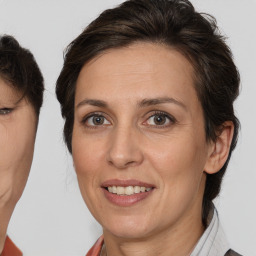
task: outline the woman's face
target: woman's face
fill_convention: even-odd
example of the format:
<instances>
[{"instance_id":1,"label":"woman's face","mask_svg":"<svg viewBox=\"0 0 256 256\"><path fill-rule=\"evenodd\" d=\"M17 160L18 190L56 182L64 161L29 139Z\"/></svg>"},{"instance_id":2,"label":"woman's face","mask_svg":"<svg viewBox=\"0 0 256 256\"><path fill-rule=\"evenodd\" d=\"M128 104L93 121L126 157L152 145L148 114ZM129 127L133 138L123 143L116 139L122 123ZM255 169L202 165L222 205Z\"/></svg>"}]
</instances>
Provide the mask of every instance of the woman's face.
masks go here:
<instances>
[{"instance_id":1,"label":"woman's face","mask_svg":"<svg viewBox=\"0 0 256 256\"><path fill-rule=\"evenodd\" d=\"M31 104L24 97L21 101L22 94L20 93L10 85L7 85L5 81L0 78L0 146L1 150L0 159L0 201L1 207L8 203L10 211L15 205L22 193L27 180L32 161L34 146L37 120L35 112Z\"/></svg>"},{"instance_id":2,"label":"woman's face","mask_svg":"<svg viewBox=\"0 0 256 256\"><path fill-rule=\"evenodd\" d=\"M208 163L211 147L206 141L202 108L194 88L193 79L193 68L184 56L174 50L164 46L146 43L139 43L124 48L110 50L86 64L82 69L78 77L75 98L75 114L72 143L73 160L82 196L91 212L103 227L104 231L119 237L128 238L146 237L159 232L177 228L179 224L188 222L193 218L201 221L201 209L205 180L204 169Z\"/></svg>"}]
</instances>

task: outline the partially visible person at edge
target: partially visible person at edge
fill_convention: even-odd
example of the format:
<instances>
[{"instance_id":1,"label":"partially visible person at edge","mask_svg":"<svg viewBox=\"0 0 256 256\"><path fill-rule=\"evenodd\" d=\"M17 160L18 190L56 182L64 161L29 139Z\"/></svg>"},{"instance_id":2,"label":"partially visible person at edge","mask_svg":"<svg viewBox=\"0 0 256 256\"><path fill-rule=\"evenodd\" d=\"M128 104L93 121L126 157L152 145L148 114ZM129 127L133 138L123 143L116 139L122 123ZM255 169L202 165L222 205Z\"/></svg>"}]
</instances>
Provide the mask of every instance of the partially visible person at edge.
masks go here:
<instances>
[{"instance_id":1,"label":"partially visible person at edge","mask_svg":"<svg viewBox=\"0 0 256 256\"><path fill-rule=\"evenodd\" d=\"M131 256L143 255L148 256L184 256L191 255L210 256L239 255L230 248L220 224L217 211L212 202L219 193L222 179L237 141L239 122L234 114L233 103L239 93L239 74L233 61L231 52L217 27L215 19L209 15L197 13L191 3L186 0L130 0L113 9L106 10L85 29L67 48L63 68L57 81L56 92L65 121L64 134L68 149L72 155L81 193L91 213L102 226L103 234L87 254L89 256L103 255L112 256L122 255Z\"/></svg>"},{"instance_id":2,"label":"partially visible person at edge","mask_svg":"<svg viewBox=\"0 0 256 256\"><path fill-rule=\"evenodd\" d=\"M36 133L37 129L39 114L43 99L43 93L44 89L43 78L39 68L33 56L30 51L20 46L16 39L11 36L5 35L0 37L0 146L1 150L0 159L0 256L19 256L23 254L14 244L8 236L6 238L7 227L16 204L20 198L24 189L32 163Z\"/></svg>"}]
</instances>

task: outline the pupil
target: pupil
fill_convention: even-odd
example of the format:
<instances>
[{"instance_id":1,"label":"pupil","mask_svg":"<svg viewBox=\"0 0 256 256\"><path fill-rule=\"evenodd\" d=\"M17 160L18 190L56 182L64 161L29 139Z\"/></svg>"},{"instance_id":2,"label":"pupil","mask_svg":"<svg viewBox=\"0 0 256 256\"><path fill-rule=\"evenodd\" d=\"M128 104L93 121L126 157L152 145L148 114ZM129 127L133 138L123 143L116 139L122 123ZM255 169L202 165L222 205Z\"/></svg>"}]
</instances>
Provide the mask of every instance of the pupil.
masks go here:
<instances>
[{"instance_id":1,"label":"pupil","mask_svg":"<svg viewBox=\"0 0 256 256\"><path fill-rule=\"evenodd\" d=\"M104 120L103 117L98 116L93 118L93 122L96 126L97 125L103 124Z\"/></svg>"},{"instance_id":2,"label":"pupil","mask_svg":"<svg viewBox=\"0 0 256 256\"><path fill-rule=\"evenodd\" d=\"M158 116L155 116L154 120L157 125L161 125L165 123L165 118L166 120L165 116L161 115L156 115Z\"/></svg>"}]
</instances>

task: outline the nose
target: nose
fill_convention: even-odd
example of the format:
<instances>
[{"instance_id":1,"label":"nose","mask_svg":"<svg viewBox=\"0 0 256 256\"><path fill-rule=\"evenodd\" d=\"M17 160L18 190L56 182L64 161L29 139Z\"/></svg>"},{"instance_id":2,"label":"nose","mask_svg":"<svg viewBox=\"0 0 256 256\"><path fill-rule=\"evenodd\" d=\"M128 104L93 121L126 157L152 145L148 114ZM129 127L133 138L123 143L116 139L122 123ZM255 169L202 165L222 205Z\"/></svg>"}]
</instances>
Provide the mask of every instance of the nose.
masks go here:
<instances>
[{"instance_id":1,"label":"nose","mask_svg":"<svg viewBox=\"0 0 256 256\"><path fill-rule=\"evenodd\" d=\"M107 160L109 164L114 166L119 169L124 169L132 166L136 166L141 164L143 160L143 154L141 149L140 140L140 135L138 131L134 131L131 127L121 127L115 129L110 137L109 145L109 149L107 155Z\"/></svg>"}]
</instances>

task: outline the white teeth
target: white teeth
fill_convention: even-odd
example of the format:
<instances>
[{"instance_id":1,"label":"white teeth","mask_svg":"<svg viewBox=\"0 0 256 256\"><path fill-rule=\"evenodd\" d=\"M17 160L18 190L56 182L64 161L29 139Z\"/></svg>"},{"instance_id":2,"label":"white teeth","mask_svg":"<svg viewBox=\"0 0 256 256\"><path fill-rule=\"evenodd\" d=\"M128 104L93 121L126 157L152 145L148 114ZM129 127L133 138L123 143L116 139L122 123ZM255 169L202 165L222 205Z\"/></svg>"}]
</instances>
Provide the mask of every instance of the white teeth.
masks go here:
<instances>
[{"instance_id":1,"label":"white teeth","mask_svg":"<svg viewBox=\"0 0 256 256\"><path fill-rule=\"evenodd\" d=\"M125 187L125 193L126 195L130 195L134 194L134 188L131 186L127 186L129 187Z\"/></svg>"},{"instance_id":2,"label":"white teeth","mask_svg":"<svg viewBox=\"0 0 256 256\"><path fill-rule=\"evenodd\" d=\"M119 195L123 195L125 191L125 188L123 187L118 186L117 189L117 194Z\"/></svg>"},{"instance_id":3,"label":"white teeth","mask_svg":"<svg viewBox=\"0 0 256 256\"><path fill-rule=\"evenodd\" d=\"M125 187L117 186L110 186L107 188L110 193L113 193L119 195L132 195L134 194L147 192L151 190L153 188L149 188L137 186L129 186Z\"/></svg>"},{"instance_id":4,"label":"white teeth","mask_svg":"<svg viewBox=\"0 0 256 256\"><path fill-rule=\"evenodd\" d=\"M139 186L135 186L134 189L134 193L140 193L140 187Z\"/></svg>"}]
</instances>

